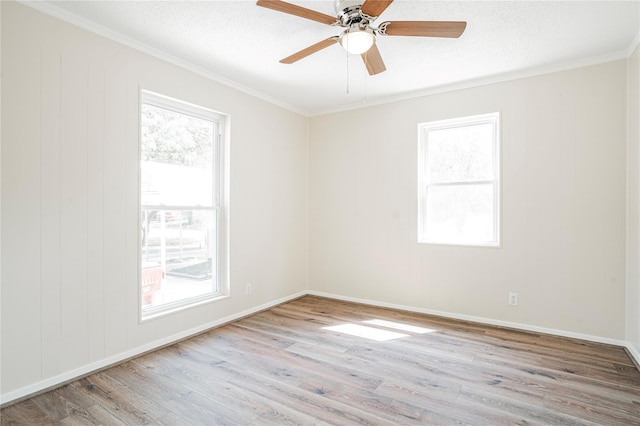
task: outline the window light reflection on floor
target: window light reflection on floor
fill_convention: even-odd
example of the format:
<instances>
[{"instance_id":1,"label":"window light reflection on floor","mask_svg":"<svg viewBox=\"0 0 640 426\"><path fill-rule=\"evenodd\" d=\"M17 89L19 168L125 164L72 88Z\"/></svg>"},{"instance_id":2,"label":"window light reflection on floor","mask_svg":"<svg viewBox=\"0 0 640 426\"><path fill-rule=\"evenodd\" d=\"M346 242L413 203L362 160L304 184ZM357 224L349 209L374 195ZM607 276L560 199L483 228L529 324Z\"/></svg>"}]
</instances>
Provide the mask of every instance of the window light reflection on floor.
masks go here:
<instances>
[{"instance_id":1,"label":"window light reflection on floor","mask_svg":"<svg viewBox=\"0 0 640 426\"><path fill-rule=\"evenodd\" d=\"M408 337L408 335L395 332L394 331L384 330L372 327L349 323L334 326L324 327L322 328L328 330L365 338L376 341L383 342L404 337Z\"/></svg>"},{"instance_id":2,"label":"window light reflection on floor","mask_svg":"<svg viewBox=\"0 0 640 426\"><path fill-rule=\"evenodd\" d=\"M434 332L437 330L417 326L379 319L363 321L366 325L359 325L350 323L326 327L322 327L324 329L377 341L382 342L411 336L408 334L400 333L396 331L387 330L379 327L389 328L415 334L422 334Z\"/></svg>"},{"instance_id":3,"label":"window light reflection on floor","mask_svg":"<svg viewBox=\"0 0 640 426\"><path fill-rule=\"evenodd\" d=\"M364 321L364 323L383 327L395 329L418 334L423 334L435 332L436 330L402 323L384 320L378 319Z\"/></svg>"}]
</instances>

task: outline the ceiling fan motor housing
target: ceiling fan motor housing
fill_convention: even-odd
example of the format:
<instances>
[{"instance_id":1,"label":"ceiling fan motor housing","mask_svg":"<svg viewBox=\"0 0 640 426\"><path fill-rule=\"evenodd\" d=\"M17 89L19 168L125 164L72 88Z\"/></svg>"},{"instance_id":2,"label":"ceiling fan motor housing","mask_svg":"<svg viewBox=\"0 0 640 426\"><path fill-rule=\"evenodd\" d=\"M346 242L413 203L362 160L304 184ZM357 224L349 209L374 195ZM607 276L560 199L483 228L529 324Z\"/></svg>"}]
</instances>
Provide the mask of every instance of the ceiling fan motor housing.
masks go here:
<instances>
[{"instance_id":1,"label":"ceiling fan motor housing","mask_svg":"<svg viewBox=\"0 0 640 426\"><path fill-rule=\"evenodd\" d=\"M344 27L352 27L356 25L360 27L367 27L371 19L361 13L362 0L336 0L335 5L336 12L340 25Z\"/></svg>"}]
</instances>

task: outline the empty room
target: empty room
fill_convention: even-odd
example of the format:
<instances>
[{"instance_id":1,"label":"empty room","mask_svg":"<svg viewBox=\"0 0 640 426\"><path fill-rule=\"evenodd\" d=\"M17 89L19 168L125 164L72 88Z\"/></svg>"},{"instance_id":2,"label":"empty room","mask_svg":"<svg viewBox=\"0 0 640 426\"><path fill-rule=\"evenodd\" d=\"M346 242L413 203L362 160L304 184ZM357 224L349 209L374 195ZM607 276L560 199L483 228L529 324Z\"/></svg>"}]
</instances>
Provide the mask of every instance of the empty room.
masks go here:
<instances>
[{"instance_id":1,"label":"empty room","mask_svg":"<svg viewBox=\"0 0 640 426\"><path fill-rule=\"evenodd\" d=\"M407 1L403 0L115 1L4 1L0 1L0 281L0 418L2 425L72 424L273 425L504 425L640 425L640 1Z\"/></svg>"}]
</instances>

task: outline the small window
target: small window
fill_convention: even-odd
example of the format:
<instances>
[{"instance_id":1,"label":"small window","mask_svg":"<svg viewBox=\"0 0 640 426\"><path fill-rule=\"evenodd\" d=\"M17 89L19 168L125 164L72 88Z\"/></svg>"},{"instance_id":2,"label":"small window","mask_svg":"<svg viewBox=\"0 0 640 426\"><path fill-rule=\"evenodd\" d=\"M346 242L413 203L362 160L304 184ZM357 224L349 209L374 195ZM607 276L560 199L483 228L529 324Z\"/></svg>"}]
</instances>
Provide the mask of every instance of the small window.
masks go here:
<instances>
[{"instance_id":1,"label":"small window","mask_svg":"<svg viewBox=\"0 0 640 426\"><path fill-rule=\"evenodd\" d=\"M419 187L418 242L426 243L483 246L500 246L500 206L499 113L488 114L419 124Z\"/></svg>"},{"instance_id":2,"label":"small window","mask_svg":"<svg viewBox=\"0 0 640 426\"><path fill-rule=\"evenodd\" d=\"M140 154L141 236L140 300L142 319L209 300L221 294L224 260L224 214L222 203L223 176L222 141L224 118L215 112L143 90L141 100Z\"/></svg>"}]
</instances>

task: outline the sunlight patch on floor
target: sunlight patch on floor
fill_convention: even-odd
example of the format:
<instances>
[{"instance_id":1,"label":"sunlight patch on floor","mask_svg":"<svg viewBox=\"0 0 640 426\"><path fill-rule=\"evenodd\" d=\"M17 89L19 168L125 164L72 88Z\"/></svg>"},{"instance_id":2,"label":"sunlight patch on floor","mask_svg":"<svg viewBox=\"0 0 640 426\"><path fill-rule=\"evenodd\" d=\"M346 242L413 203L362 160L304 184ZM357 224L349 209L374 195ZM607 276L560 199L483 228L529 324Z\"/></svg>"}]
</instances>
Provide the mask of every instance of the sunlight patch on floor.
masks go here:
<instances>
[{"instance_id":1,"label":"sunlight patch on floor","mask_svg":"<svg viewBox=\"0 0 640 426\"><path fill-rule=\"evenodd\" d=\"M382 342L405 337L409 335L362 325L348 323L334 326L323 327L323 329L329 330L377 341Z\"/></svg>"},{"instance_id":2,"label":"sunlight patch on floor","mask_svg":"<svg viewBox=\"0 0 640 426\"><path fill-rule=\"evenodd\" d=\"M437 330L396 322L378 319L374 319L372 320L364 321L364 323L377 326L399 330L412 333L421 334L436 332Z\"/></svg>"},{"instance_id":3,"label":"sunlight patch on floor","mask_svg":"<svg viewBox=\"0 0 640 426\"><path fill-rule=\"evenodd\" d=\"M398 332L399 331L414 334L423 334L436 332L438 330L398 322L379 319L372 319L361 322L368 325L362 325L350 323L333 326L323 327L323 329L333 331L367 339L381 342L408 337L411 335ZM389 329L397 330L396 331L388 330Z\"/></svg>"}]
</instances>

